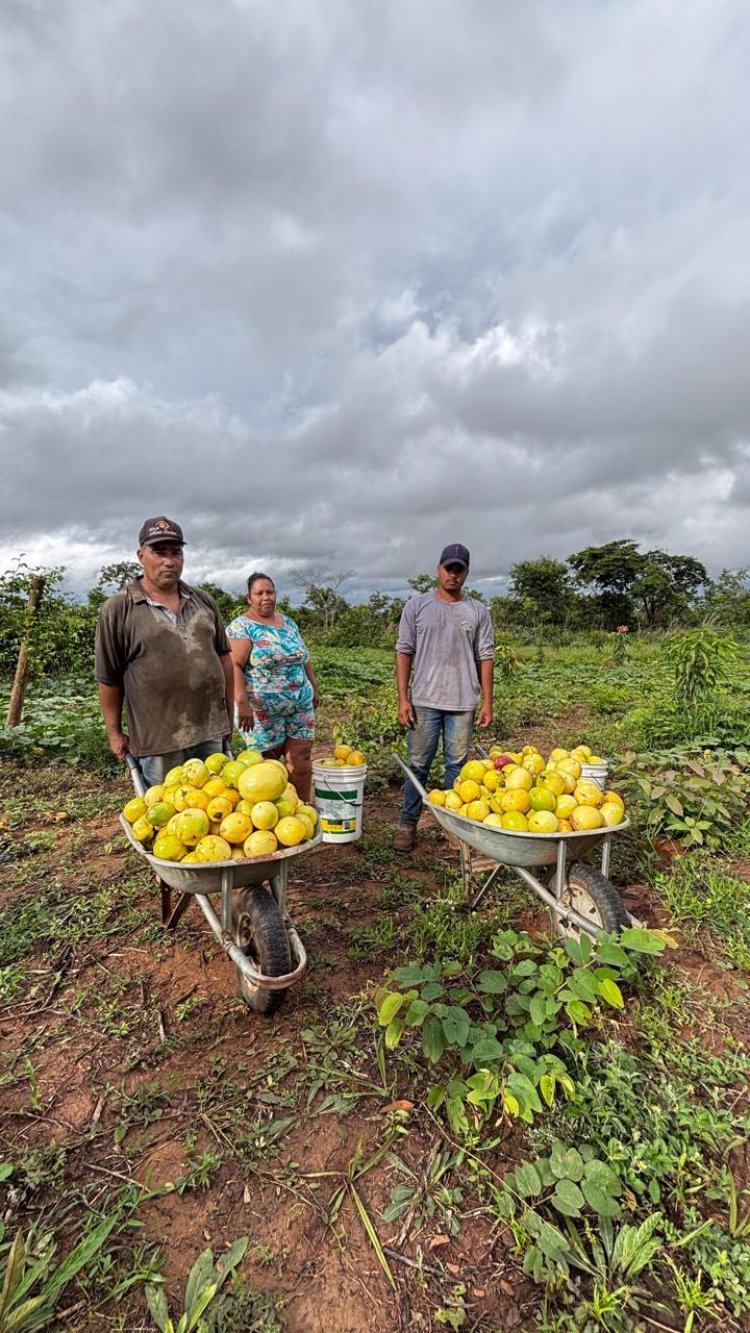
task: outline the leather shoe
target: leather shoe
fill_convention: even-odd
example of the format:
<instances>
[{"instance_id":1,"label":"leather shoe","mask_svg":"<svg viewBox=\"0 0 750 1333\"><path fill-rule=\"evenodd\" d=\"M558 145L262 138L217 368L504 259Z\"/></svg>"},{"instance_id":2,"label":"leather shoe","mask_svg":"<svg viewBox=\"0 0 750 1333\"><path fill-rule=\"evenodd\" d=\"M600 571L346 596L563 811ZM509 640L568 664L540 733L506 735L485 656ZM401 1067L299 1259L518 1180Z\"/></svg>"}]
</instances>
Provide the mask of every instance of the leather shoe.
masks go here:
<instances>
[{"instance_id":1,"label":"leather shoe","mask_svg":"<svg viewBox=\"0 0 750 1333\"><path fill-rule=\"evenodd\" d=\"M416 827L409 825L400 825L394 839L394 847L397 851L404 852L410 851L414 848L416 840Z\"/></svg>"}]
</instances>

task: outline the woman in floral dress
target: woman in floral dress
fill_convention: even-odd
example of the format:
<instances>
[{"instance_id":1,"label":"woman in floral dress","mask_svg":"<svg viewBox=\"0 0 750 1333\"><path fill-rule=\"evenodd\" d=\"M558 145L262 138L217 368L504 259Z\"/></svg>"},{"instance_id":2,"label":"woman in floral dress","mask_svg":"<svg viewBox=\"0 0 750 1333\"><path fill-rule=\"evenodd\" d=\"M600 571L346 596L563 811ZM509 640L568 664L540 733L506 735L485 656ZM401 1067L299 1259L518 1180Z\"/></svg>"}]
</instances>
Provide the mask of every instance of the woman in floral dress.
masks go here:
<instances>
[{"instance_id":1,"label":"woman in floral dress","mask_svg":"<svg viewBox=\"0 0 750 1333\"><path fill-rule=\"evenodd\" d=\"M310 796L312 742L314 734L314 711L319 699L317 684L307 648L294 621L276 611L276 591L272 580L262 573L253 573L248 580L247 611L232 621L227 628L235 674L235 702L239 728L250 744L260 750L266 758L284 756L290 769L291 779L301 799L308 802Z\"/></svg>"}]
</instances>

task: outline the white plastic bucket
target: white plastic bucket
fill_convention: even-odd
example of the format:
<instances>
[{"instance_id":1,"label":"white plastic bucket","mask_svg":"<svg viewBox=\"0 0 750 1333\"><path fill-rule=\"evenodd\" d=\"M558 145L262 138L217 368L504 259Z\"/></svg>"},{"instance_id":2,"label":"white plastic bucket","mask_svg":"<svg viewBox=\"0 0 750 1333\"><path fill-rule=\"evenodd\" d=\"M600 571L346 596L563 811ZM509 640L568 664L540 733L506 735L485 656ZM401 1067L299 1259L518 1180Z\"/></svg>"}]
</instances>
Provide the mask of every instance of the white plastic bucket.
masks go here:
<instances>
[{"instance_id":1,"label":"white plastic bucket","mask_svg":"<svg viewBox=\"0 0 750 1333\"><path fill-rule=\"evenodd\" d=\"M328 766L314 760L312 767L313 777L314 801L320 817L322 832L322 841L328 843L346 843L355 841L361 838L364 795L364 787L367 765L349 766Z\"/></svg>"},{"instance_id":2,"label":"white plastic bucket","mask_svg":"<svg viewBox=\"0 0 750 1333\"><path fill-rule=\"evenodd\" d=\"M606 762L599 764L581 763L581 777L591 780L603 791L606 789L609 771L609 766Z\"/></svg>"}]
</instances>

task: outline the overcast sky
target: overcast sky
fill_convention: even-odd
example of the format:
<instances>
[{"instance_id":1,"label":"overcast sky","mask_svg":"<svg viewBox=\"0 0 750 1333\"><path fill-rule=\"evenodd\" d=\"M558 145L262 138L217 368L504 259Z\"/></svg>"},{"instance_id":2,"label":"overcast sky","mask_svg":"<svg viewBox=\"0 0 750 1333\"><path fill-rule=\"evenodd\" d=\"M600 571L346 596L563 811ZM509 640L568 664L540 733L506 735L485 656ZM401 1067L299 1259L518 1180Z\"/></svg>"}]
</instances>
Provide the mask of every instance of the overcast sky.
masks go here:
<instances>
[{"instance_id":1,"label":"overcast sky","mask_svg":"<svg viewBox=\"0 0 750 1333\"><path fill-rule=\"evenodd\" d=\"M132 557L141 520L163 512L182 522L188 544L186 576L236 588L259 565L285 586L291 569L354 570L353 594L402 588L407 577L433 567L446 541L467 543L476 580L501 579L516 560L569 553L619 536L701 558L713 572L750 564L750 13L742 0L238 0L0 0L0 570L22 551L31 564L66 564L70 586L87 588L105 563Z\"/></svg>"}]
</instances>

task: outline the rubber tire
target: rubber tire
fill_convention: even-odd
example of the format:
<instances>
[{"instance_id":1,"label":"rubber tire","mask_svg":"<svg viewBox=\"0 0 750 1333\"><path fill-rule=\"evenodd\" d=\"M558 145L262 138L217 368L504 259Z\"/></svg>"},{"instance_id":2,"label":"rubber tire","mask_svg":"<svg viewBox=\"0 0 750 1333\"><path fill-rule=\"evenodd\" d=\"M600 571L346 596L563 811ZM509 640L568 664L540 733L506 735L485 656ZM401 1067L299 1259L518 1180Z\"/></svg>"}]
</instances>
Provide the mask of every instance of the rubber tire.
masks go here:
<instances>
[{"instance_id":1,"label":"rubber tire","mask_svg":"<svg viewBox=\"0 0 750 1333\"><path fill-rule=\"evenodd\" d=\"M630 922L618 892L611 883L598 869L585 863L575 862L568 870L563 901L568 905L573 905L586 916L590 915L597 928L617 935ZM564 937L577 937L581 932L572 924L563 924L555 912L550 908L550 917L554 931ZM582 911L582 907L571 900L570 888L577 894L589 898L592 910ZM555 893L555 877L553 874L548 887L551 892Z\"/></svg>"},{"instance_id":2,"label":"rubber tire","mask_svg":"<svg viewBox=\"0 0 750 1333\"><path fill-rule=\"evenodd\" d=\"M265 976L282 976L292 971L291 949L282 914L271 891L262 885L253 885L235 894L232 917L232 933L235 942ZM254 1011L266 1015L276 1012L285 998L286 990L273 990L252 984L237 968L240 992L247 1006Z\"/></svg>"}]
</instances>

